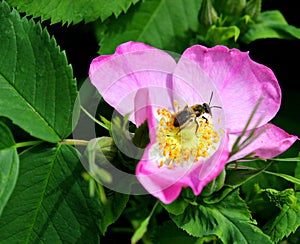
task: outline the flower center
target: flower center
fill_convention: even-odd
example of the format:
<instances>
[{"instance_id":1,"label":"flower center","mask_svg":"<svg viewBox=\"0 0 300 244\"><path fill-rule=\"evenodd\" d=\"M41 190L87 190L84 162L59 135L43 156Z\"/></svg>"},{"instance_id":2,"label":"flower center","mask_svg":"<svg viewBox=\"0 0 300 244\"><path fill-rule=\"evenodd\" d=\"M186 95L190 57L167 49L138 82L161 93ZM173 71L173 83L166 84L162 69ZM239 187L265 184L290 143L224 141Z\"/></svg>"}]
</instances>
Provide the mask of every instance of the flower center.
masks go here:
<instances>
[{"instance_id":1,"label":"flower center","mask_svg":"<svg viewBox=\"0 0 300 244\"><path fill-rule=\"evenodd\" d=\"M176 113L171 113L165 108L156 110L160 118L156 136L156 142L159 152L159 167L166 165L171 168L176 164L189 163L193 163L210 156L215 152L218 146L220 139L219 133L215 130L212 122L212 118L210 114L205 114L197 115L192 109L192 107L185 107L184 109ZM179 110L180 107L176 106Z\"/></svg>"}]
</instances>

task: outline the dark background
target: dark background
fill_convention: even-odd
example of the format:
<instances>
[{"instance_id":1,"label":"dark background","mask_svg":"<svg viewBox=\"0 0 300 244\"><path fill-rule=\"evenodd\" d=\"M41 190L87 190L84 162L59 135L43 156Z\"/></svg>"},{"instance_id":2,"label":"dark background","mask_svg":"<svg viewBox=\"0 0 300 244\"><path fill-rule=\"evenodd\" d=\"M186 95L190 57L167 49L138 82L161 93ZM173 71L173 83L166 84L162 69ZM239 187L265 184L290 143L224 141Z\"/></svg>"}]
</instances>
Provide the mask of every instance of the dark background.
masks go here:
<instances>
[{"instance_id":1,"label":"dark background","mask_svg":"<svg viewBox=\"0 0 300 244\"><path fill-rule=\"evenodd\" d=\"M278 80L282 90L282 104L280 110L272 122L292 134L300 135L300 117L299 113L300 103L300 74L299 76L300 68L300 40L261 39L263 40L257 40L243 47L243 50L248 50L252 59L267 66L273 70ZM283 15L288 23L300 29L299 1L262 0L262 11L269 10L279 10ZM300 140L294 144L291 154L294 156L300 152Z\"/></svg>"}]
</instances>

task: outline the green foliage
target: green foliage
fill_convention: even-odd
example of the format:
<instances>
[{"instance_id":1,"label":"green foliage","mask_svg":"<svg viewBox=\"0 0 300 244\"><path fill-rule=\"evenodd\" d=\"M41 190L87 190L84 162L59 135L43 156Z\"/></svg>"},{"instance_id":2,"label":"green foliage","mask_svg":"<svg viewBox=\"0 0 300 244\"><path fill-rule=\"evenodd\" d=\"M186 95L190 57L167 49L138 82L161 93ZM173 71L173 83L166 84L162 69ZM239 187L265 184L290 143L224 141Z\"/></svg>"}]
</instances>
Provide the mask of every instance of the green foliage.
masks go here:
<instances>
[{"instance_id":1,"label":"green foliage","mask_svg":"<svg viewBox=\"0 0 300 244\"><path fill-rule=\"evenodd\" d=\"M142 222L139 227L135 232L131 239L131 243L134 244L135 244L140 240L141 240L144 235L147 231L147 229L151 216L149 216L143 221Z\"/></svg>"},{"instance_id":2,"label":"green foliage","mask_svg":"<svg viewBox=\"0 0 300 244\"><path fill-rule=\"evenodd\" d=\"M105 165L108 163L112 162L116 156L117 150L117 149L111 137L102 137L100 138L96 138L89 141L88 145L87 145L85 153L88 160L88 169L87 169L90 175L96 179L101 182L111 183L112 179L112 177L109 172L105 169Z\"/></svg>"},{"instance_id":3,"label":"green foliage","mask_svg":"<svg viewBox=\"0 0 300 244\"><path fill-rule=\"evenodd\" d=\"M170 215L171 219L175 222L178 227L184 230L189 234L196 237L201 237L214 235L221 239L225 243L272 243L268 237L256 226L254 221L253 221L245 203L238 195L238 191L235 191L230 194L220 202L215 204L210 204L200 203L196 205L189 205L185 210L183 214L177 215Z\"/></svg>"},{"instance_id":4,"label":"green foliage","mask_svg":"<svg viewBox=\"0 0 300 244\"><path fill-rule=\"evenodd\" d=\"M291 232L295 232L300 225L300 206L297 202L297 199L293 190L294 189L287 189L280 192L273 189L267 189L263 191L267 196L271 204L273 204L280 209L279 214L270 219L263 227L264 232L269 235L274 242L277 242L281 240L286 236L290 235Z\"/></svg>"},{"instance_id":5,"label":"green foliage","mask_svg":"<svg viewBox=\"0 0 300 244\"><path fill-rule=\"evenodd\" d=\"M0 144L0 217L3 210L15 186L17 179L19 171L19 158L15 147L15 142L12 134L8 127L4 123L0 121L0 139L1 137Z\"/></svg>"},{"instance_id":6,"label":"green foliage","mask_svg":"<svg viewBox=\"0 0 300 244\"><path fill-rule=\"evenodd\" d=\"M0 116L4 116L10 119L16 124L33 136L51 142L56 142L68 136L72 130L72 114L74 106L74 102L77 94L75 81L72 77L72 68L68 63L64 52L61 52L54 39L49 37L48 31L42 29L40 25L26 19L27 18L20 19L19 14L15 11L11 11L5 2L0 3L0 54L0 98Z\"/></svg>"},{"instance_id":7,"label":"green foliage","mask_svg":"<svg viewBox=\"0 0 300 244\"><path fill-rule=\"evenodd\" d=\"M20 156L20 175L12 195L8 202L8 207L4 209L0 222L0 242L13 243L31 243L38 242L42 240L49 243L84 242L94 243L98 241L98 236L94 234L99 231L95 224L100 217L96 208L100 206L88 196L87 185L81 176L83 169L78 158L78 153L74 148L66 145L54 146L44 144L24 151Z\"/></svg>"},{"instance_id":8,"label":"green foliage","mask_svg":"<svg viewBox=\"0 0 300 244\"><path fill-rule=\"evenodd\" d=\"M158 205L159 202L157 201L149 215L149 216L142 221L139 226L135 231L131 239L131 243L134 244L135 244L140 240L141 240L147 231L149 223L151 218L154 213L155 210Z\"/></svg>"},{"instance_id":9,"label":"green foliage","mask_svg":"<svg viewBox=\"0 0 300 244\"><path fill-rule=\"evenodd\" d=\"M148 124L146 120L145 122L138 127L135 131L134 135L132 139L132 141L136 146L140 148L144 148L148 145L150 141L148 129Z\"/></svg>"},{"instance_id":10,"label":"green foliage","mask_svg":"<svg viewBox=\"0 0 300 244\"><path fill-rule=\"evenodd\" d=\"M99 18L103 21L113 14L117 17L123 12L127 11L131 5L136 3L140 0L112 0L108 1L104 0L76 0L78 1L68 0L63 1L57 0L33 0L8 0L11 6L15 7L21 12L25 12L27 16L33 15L33 17L41 17L42 20L50 19L52 24L60 22L65 23L72 24L70 23L76 24L83 20L86 22L94 21Z\"/></svg>"},{"instance_id":11,"label":"green foliage","mask_svg":"<svg viewBox=\"0 0 300 244\"><path fill-rule=\"evenodd\" d=\"M210 46L221 44L229 46L238 46L238 41L249 43L258 39L269 38L292 39L300 39L300 29L288 24L280 12L276 10L261 12L261 4L262 0L229 0L225 1L219 0L204 0L199 13L199 29L197 33L195 42L200 41Z\"/></svg>"},{"instance_id":12,"label":"green foliage","mask_svg":"<svg viewBox=\"0 0 300 244\"><path fill-rule=\"evenodd\" d=\"M108 195L107 199L105 202L101 202L101 205L99 206L100 214L100 223L99 225L101 233L104 235L107 230L108 226L114 223L120 216L124 210L129 199L129 195L119 193L115 192L110 192Z\"/></svg>"},{"instance_id":13,"label":"green foliage","mask_svg":"<svg viewBox=\"0 0 300 244\"><path fill-rule=\"evenodd\" d=\"M249 28L241 38L242 42L249 43L258 39L269 38L292 39L300 39L300 28L297 28L288 24L282 14L279 11L275 10L273 11L268 11L264 12L259 15L255 24L250 23Z\"/></svg>"},{"instance_id":14,"label":"green foliage","mask_svg":"<svg viewBox=\"0 0 300 244\"><path fill-rule=\"evenodd\" d=\"M106 23L106 29L105 34L101 33L100 48L100 53L102 54L113 53L116 47L120 44L127 41L134 41L145 42L158 48L175 51L180 51L187 46L185 44L189 38L188 32L197 30L198 25L197 20L197 16L201 1L195 0L190 0L188 5L185 0L150 0L139 3L135 8L130 9L128 13L119 17L118 19L111 19ZM101 27L99 31L103 31L103 27Z\"/></svg>"}]
</instances>

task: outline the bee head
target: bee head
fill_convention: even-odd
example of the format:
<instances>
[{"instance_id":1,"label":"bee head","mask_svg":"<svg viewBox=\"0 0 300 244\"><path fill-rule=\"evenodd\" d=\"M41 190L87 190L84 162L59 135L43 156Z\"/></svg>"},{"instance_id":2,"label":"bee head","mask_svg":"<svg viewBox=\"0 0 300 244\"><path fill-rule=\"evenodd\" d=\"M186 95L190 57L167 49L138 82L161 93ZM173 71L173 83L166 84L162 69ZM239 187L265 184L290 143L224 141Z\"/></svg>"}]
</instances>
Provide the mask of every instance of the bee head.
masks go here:
<instances>
[{"instance_id":1,"label":"bee head","mask_svg":"<svg viewBox=\"0 0 300 244\"><path fill-rule=\"evenodd\" d=\"M205 102L202 106L202 111L203 113L207 113L211 115L211 107L206 103Z\"/></svg>"}]
</instances>

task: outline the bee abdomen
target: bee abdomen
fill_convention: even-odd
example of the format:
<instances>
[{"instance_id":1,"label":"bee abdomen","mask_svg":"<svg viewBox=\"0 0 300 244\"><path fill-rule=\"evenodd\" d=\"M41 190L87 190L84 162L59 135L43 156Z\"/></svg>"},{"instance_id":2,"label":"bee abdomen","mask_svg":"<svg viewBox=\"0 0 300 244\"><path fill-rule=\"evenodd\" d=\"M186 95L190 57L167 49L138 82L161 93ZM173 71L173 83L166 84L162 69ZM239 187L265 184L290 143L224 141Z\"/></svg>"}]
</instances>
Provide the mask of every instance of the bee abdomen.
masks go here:
<instances>
[{"instance_id":1,"label":"bee abdomen","mask_svg":"<svg viewBox=\"0 0 300 244\"><path fill-rule=\"evenodd\" d=\"M179 112L174 119L173 124L174 127L179 127L186 123L191 117L192 113L191 112L187 110L182 110L184 111Z\"/></svg>"}]
</instances>

